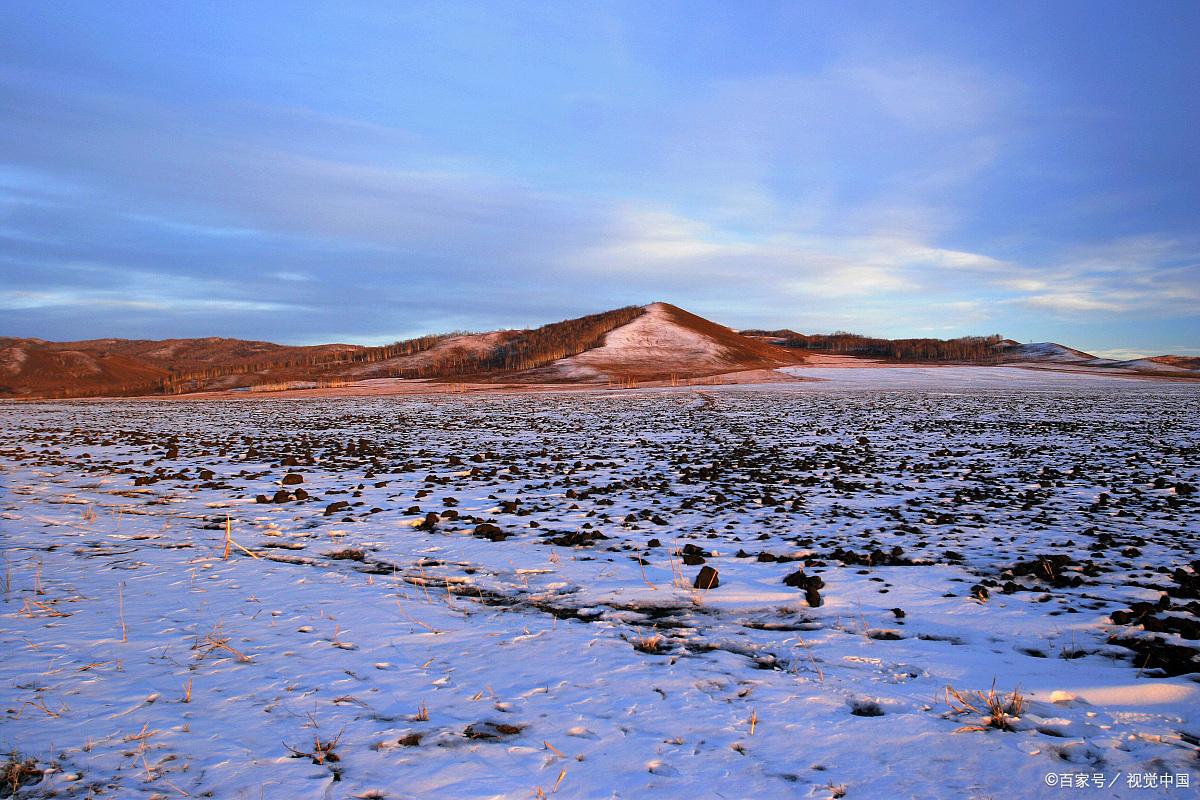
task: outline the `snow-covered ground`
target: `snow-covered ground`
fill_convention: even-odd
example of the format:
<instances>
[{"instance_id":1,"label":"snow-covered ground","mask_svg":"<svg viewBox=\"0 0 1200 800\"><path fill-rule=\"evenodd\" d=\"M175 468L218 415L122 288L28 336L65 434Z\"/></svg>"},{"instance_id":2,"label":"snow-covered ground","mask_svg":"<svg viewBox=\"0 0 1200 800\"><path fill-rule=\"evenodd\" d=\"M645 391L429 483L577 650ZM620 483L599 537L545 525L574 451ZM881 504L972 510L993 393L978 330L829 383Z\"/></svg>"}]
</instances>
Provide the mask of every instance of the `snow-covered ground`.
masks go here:
<instances>
[{"instance_id":1,"label":"snow-covered ground","mask_svg":"<svg viewBox=\"0 0 1200 800\"><path fill-rule=\"evenodd\" d=\"M1079 371L1052 372L1018 366L983 367L967 366L896 366L885 364L877 364L867 367L783 367L776 371L801 378L815 378L829 383L809 385L808 389L825 392L835 388L872 391L977 392L981 390L1018 389L1044 393L1072 392L1083 389L1122 388L1131 391L1155 391L1162 383L1148 383L1135 376Z\"/></svg>"},{"instance_id":2,"label":"snow-covered ground","mask_svg":"<svg viewBox=\"0 0 1200 800\"><path fill-rule=\"evenodd\" d=\"M0 626L0 746L49 771L19 797L409 798L558 797L924 797L1193 796L1200 781L1197 663L1200 395L1198 386L1000 369L829 370L828 381L753 387L354 399L14 404L0 406L0 541L5 561ZM1026 706L990 727L975 694L994 686L1002 699L1019 690ZM717 569L719 586L692 587L703 566Z\"/></svg>"}]
</instances>

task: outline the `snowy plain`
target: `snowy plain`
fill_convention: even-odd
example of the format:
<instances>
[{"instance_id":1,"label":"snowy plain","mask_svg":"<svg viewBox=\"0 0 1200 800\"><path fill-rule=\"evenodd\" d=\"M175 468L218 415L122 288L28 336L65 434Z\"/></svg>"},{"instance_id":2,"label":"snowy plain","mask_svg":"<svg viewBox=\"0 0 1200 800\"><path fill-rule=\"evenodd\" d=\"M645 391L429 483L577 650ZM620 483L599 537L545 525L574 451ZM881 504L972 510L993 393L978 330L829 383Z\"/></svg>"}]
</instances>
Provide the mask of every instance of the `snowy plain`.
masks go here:
<instances>
[{"instance_id":1,"label":"snowy plain","mask_svg":"<svg viewBox=\"0 0 1200 800\"><path fill-rule=\"evenodd\" d=\"M1003 368L800 369L823 382L728 387L302 400L72 402L0 405L0 544L5 562L0 627L0 746L46 771L17 797L413 798L880 797L966 798L1195 796L1200 782L1200 691L1196 628L1200 529L1200 386ZM993 686L1003 699L1018 691L1026 703L997 726L963 704ZM718 570L714 589L693 587L704 566Z\"/></svg>"}]
</instances>

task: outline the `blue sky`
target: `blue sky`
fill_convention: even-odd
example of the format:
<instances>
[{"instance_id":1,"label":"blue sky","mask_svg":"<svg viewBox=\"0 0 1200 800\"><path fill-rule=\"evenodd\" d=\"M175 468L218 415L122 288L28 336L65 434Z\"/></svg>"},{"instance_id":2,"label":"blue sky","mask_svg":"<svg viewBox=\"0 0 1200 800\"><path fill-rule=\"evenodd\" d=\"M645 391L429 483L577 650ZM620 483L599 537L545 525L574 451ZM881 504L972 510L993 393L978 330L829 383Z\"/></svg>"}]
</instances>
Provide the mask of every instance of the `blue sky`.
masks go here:
<instances>
[{"instance_id":1,"label":"blue sky","mask_svg":"<svg viewBox=\"0 0 1200 800\"><path fill-rule=\"evenodd\" d=\"M1024 341L1050 339L1114 355L1200 352L1200 2L798 3L56 3L7 1L0 13L0 334L54 339L223 335L288 342L382 342L430 331L526 326L632 303L667 300L736 327L790 327L810 332L846 329L891 337L1000 332Z\"/></svg>"}]
</instances>

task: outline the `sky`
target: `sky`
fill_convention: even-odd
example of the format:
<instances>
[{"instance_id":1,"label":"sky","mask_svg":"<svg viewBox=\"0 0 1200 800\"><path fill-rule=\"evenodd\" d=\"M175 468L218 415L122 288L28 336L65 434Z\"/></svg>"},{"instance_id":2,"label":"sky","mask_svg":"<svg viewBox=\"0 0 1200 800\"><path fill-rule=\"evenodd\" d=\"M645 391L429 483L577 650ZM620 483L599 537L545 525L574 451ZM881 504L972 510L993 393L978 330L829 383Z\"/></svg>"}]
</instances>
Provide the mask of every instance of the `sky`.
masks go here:
<instances>
[{"instance_id":1,"label":"sky","mask_svg":"<svg viewBox=\"0 0 1200 800\"><path fill-rule=\"evenodd\" d=\"M1200 2L837 2L273 3L4 2L0 5L0 334L51 339L229 336L299 344L337 341L377 344L430 332L521 328L629 304L668 301L728 325L892 336L1006 335L1022 341L1059 341L1106 356L1200 352Z\"/></svg>"}]
</instances>

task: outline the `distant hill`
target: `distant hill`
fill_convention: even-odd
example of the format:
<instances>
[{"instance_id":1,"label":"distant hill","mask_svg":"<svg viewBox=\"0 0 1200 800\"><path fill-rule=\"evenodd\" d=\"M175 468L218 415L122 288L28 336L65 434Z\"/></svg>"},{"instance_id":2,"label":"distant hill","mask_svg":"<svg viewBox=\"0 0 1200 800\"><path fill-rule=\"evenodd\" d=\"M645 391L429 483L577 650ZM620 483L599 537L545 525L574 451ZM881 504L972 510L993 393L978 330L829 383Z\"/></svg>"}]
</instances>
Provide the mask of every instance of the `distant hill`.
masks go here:
<instances>
[{"instance_id":1,"label":"distant hill","mask_svg":"<svg viewBox=\"0 0 1200 800\"><path fill-rule=\"evenodd\" d=\"M844 332L829 334L803 334L790 329L771 330L742 330L741 334L775 345L812 353L828 353L858 358L905 363L946 363L980 365L1012 365L1033 368L1098 371L1189 378L1200 377L1200 358L1169 355L1123 361L1102 358L1055 342L1021 343L998 335L961 337L952 339L917 338L905 339L885 339Z\"/></svg>"},{"instance_id":2,"label":"distant hill","mask_svg":"<svg viewBox=\"0 0 1200 800\"><path fill-rule=\"evenodd\" d=\"M1022 344L1011 340L1004 340L998 344L997 348L1005 361L1023 361L1069 363L1093 362L1099 360L1094 355L1053 342L1029 343Z\"/></svg>"},{"instance_id":3,"label":"distant hill","mask_svg":"<svg viewBox=\"0 0 1200 800\"><path fill-rule=\"evenodd\" d=\"M1108 360L1056 343L1023 344L997 335L951 339L882 339L849 333L803 334L790 329L736 331L670 304L660 302L642 306L631 306L523 330L435 334L375 347L347 344L331 344L302 347L224 338L149 340L99 339L59 343L29 338L0 338L0 397L19 398L168 395L207 391L328 387L377 378L513 384L596 384L687 379L799 365L811 354L827 353L886 362L913 363L1005 364L1061 370L1094 370L1173 377L1200 377L1200 358L1167 355L1128 361Z\"/></svg>"},{"instance_id":4,"label":"distant hill","mask_svg":"<svg viewBox=\"0 0 1200 800\"><path fill-rule=\"evenodd\" d=\"M252 364L339 358L365 350L361 346L337 344L308 347L293 347L264 342L219 338L147 340L101 339L70 342L50 342L39 339L0 338L0 396L66 397L160 393L168 390L177 376L217 375L228 370L250 369Z\"/></svg>"},{"instance_id":5,"label":"distant hill","mask_svg":"<svg viewBox=\"0 0 1200 800\"><path fill-rule=\"evenodd\" d=\"M598 383L676 377L692 377L800 363L801 355L745 336L669 304L657 303L642 307L628 307L549 324L534 329L432 335L379 347L338 344L301 347L219 338L142 341L107 339L58 343L35 339L0 339L0 397L43 397L132 396L223 390L333 386L366 379L389 378L516 383Z\"/></svg>"}]
</instances>

